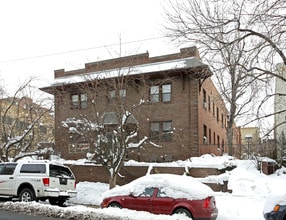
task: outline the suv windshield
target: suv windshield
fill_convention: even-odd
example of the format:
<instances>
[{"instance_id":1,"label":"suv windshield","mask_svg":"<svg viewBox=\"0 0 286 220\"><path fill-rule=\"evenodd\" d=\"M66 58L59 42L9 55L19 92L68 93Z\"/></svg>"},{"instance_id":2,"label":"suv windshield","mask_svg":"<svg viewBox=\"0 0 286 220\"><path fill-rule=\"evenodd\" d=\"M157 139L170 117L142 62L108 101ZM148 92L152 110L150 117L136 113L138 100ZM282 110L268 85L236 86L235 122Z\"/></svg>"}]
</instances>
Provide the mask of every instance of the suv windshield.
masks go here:
<instances>
[{"instance_id":1,"label":"suv windshield","mask_svg":"<svg viewBox=\"0 0 286 220\"><path fill-rule=\"evenodd\" d=\"M50 164L50 176L53 177L61 177L74 179L73 175L70 170L69 168L62 166Z\"/></svg>"}]
</instances>

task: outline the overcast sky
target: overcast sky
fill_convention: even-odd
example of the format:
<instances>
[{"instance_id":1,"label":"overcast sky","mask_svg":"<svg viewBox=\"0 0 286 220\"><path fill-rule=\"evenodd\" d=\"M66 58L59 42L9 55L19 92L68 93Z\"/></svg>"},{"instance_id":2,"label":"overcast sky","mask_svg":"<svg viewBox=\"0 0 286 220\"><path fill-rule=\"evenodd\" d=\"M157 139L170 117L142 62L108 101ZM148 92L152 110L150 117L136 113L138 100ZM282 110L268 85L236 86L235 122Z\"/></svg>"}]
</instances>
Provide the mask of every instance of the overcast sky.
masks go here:
<instances>
[{"instance_id":1,"label":"overcast sky","mask_svg":"<svg viewBox=\"0 0 286 220\"><path fill-rule=\"evenodd\" d=\"M52 0L0 0L0 25L1 29L0 42L0 76L7 84L6 88L10 90L14 89L24 80L32 76L37 76L43 79L41 86L49 85L53 79L55 69L75 69L82 68L84 63L111 58L144 52L148 50L151 56L175 52L179 52L179 49L169 43L168 39L163 38L163 6L167 4L165 0ZM126 44L125 42L135 42Z\"/></svg>"}]
</instances>

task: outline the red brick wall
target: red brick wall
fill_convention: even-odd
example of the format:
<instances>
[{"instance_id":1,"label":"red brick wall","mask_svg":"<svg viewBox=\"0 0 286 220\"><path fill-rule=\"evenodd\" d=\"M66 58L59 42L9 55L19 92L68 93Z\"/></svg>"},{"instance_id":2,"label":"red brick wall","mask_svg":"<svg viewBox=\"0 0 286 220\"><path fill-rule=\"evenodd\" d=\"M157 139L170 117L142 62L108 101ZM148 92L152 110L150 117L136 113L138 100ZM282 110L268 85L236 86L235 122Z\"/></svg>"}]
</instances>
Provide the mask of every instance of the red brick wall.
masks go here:
<instances>
[{"instance_id":1,"label":"red brick wall","mask_svg":"<svg viewBox=\"0 0 286 220\"><path fill-rule=\"evenodd\" d=\"M199 106L198 104L199 112L199 142L200 148L199 152L200 155L212 152L216 155L221 155L225 152L227 152L227 132L226 128L227 118L228 112L220 95L210 78L207 78L204 82L200 91L199 98ZM203 139L205 138L203 133L204 129L204 124L207 128L207 142L205 143ZM206 100L207 100L206 104L203 103L203 89L206 93ZM219 111L218 118L217 116L217 107ZM209 131L211 131L211 136L210 138ZM218 141L218 136L219 138L219 144ZM222 142L224 144L224 148L223 146Z\"/></svg>"}]
</instances>

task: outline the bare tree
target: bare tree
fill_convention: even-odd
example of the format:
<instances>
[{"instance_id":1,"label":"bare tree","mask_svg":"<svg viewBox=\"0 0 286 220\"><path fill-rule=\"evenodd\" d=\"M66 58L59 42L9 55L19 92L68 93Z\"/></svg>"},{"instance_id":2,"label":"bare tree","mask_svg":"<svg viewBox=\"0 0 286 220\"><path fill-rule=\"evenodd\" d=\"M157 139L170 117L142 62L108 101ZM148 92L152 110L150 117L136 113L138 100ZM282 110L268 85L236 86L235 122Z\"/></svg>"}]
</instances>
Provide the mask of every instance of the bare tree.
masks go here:
<instances>
[{"instance_id":1,"label":"bare tree","mask_svg":"<svg viewBox=\"0 0 286 220\"><path fill-rule=\"evenodd\" d=\"M72 90L77 91L82 94L82 100L88 97L87 102L79 104L75 102L75 108L79 105L88 105L89 107L80 108L80 113L75 110L74 117L69 117L62 121L62 126L68 129L70 145L86 145L88 149L87 157L96 163L103 165L109 176L109 184L110 188L116 187L116 181L125 160L131 149L139 149L149 138L145 136L139 139L138 134L140 126L136 118L137 111L146 100L145 94L140 94L140 98L136 97L126 100L126 88L137 90L139 80L129 75L131 68L123 70L119 68L110 78L107 72L103 73L104 77L100 75L92 76L87 75L77 84L72 86ZM61 91L62 96L68 96L72 92L69 89ZM86 108L86 112L82 111ZM66 100L64 97L62 100Z\"/></svg>"},{"instance_id":2,"label":"bare tree","mask_svg":"<svg viewBox=\"0 0 286 220\"><path fill-rule=\"evenodd\" d=\"M1 132L0 159L4 161L11 159L16 159L28 154L31 155L35 155L39 154L38 147L39 142L44 141L52 141L53 139L51 131L53 126L53 119L51 106L47 107L43 103L47 99L41 99L33 100L27 95L31 95L32 89L33 91L32 85L34 78L30 78L23 83L16 91L13 96L2 97L0 101L1 115ZM45 132L41 133L40 129L45 130ZM47 138L43 138L45 134Z\"/></svg>"},{"instance_id":3,"label":"bare tree","mask_svg":"<svg viewBox=\"0 0 286 220\"><path fill-rule=\"evenodd\" d=\"M270 87L271 77L281 77L276 74L276 65L278 61L285 63L286 60L282 48L285 48L285 0L274 0L260 1L242 0L222 1L212 0L208 1L204 0L186 0L182 1L169 1L169 7L166 11L166 17L169 23L166 27L168 36L173 40L177 40L181 43L195 43L199 48L203 57L212 68L215 74L217 84L224 98L228 105L230 113L228 123L228 139L229 153L232 154L232 128L235 120L241 116L246 116L252 113L252 117L246 118L245 124L252 122L253 116L258 120L268 114L261 116L261 110L266 109L264 104L268 102L263 97L271 97L273 93ZM265 95L260 99L262 90Z\"/></svg>"}]
</instances>

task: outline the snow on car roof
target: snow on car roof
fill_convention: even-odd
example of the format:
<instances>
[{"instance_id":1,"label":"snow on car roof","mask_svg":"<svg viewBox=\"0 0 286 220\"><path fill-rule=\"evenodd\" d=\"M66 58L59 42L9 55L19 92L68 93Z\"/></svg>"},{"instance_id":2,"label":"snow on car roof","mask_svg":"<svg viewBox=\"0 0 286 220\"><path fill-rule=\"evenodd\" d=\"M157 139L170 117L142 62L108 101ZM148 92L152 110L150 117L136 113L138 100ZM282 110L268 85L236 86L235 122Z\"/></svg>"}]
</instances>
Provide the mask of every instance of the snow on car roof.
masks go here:
<instances>
[{"instance_id":1,"label":"snow on car roof","mask_svg":"<svg viewBox=\"0 0 286 220\"><path fill-rule=\"evenodd\" d=\"M183 175L182 176L173 174L152 174L137 179L125 185L116 187L108 191L103 194L103 198L115 196L120 196L133 194L133 195L137 196L143 192L145 188L152 187L157 187L161 189L165 193L166 197L177 198L185 198L191 200L198 200L206 198L214 195L213 190L208 186L196 180L192 177Z\"/></svg>"}]
</instances>

